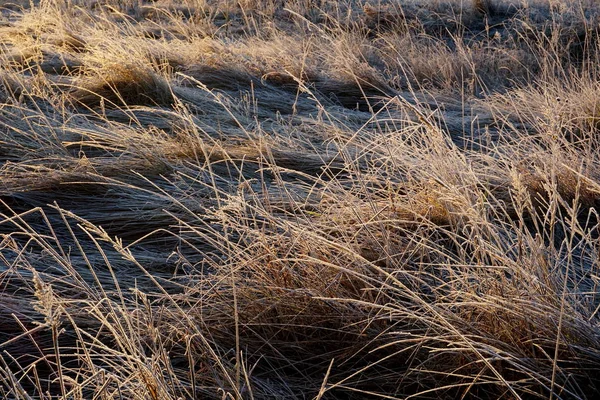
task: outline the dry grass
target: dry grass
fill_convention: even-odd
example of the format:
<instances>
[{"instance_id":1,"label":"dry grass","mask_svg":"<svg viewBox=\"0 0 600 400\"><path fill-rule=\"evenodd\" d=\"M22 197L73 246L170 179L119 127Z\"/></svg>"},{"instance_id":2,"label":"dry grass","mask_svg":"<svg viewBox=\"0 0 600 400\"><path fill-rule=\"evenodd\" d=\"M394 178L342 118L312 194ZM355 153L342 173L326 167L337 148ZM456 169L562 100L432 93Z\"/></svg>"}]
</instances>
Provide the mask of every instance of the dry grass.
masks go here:
<instances>
[{"instance_id":1,"label":"dry grass","mask_svg":"<svg viewBox=\"0 0 600 400\"><path fill-rule=\"evenodd\" d=\"M0 396L13 399L144 399L215 398L226 399L503 398L594 399L600 388L600 276L598 246L600 193L598 8L593 1L326 1L114 1L67 0L0 3Z\"/></svg>"}]
</instances>

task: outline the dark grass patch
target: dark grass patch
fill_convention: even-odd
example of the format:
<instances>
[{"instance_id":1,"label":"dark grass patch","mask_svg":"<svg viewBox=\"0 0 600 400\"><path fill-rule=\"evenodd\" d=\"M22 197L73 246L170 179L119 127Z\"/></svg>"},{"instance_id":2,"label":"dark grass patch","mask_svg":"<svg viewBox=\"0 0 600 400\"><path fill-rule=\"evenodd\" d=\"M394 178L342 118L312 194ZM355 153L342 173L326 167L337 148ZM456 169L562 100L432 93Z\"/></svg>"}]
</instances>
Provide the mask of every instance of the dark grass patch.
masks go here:
<instances>
[{"instance_id":1,"label":"dark grass patch","mask_svg":"<svg viewBox=\"0 0 600 400\"><path fill-rule=\"evenodd\" d=\"M68 93L68 97L74 104L94 108L101 105L107 108L116 108L132 106L153 106L162 105L167 106L172 104L174 99L167 81L152 71L146 68L132 65L112 64L91 72L80 80L77 85Z\"/></svg>"}]
</instances>

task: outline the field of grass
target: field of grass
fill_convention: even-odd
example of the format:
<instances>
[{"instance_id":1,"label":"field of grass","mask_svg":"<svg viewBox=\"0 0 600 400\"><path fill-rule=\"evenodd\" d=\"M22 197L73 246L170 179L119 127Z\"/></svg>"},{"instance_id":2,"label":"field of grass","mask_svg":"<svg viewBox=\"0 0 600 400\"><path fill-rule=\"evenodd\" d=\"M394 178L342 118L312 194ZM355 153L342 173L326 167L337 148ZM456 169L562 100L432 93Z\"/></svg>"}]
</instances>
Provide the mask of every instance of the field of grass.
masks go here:
<instances>
[{"instance_id":1,"label":"field of grass","mask_svg":"<svg viewBox=\"0 0 600 400\"><path fill-rule=\"evenodd\" d=\"M12 399L595 399L600 389L600 8L594 0L55 0L0 0L0 398Z\"/></svg>"}]
</instances>

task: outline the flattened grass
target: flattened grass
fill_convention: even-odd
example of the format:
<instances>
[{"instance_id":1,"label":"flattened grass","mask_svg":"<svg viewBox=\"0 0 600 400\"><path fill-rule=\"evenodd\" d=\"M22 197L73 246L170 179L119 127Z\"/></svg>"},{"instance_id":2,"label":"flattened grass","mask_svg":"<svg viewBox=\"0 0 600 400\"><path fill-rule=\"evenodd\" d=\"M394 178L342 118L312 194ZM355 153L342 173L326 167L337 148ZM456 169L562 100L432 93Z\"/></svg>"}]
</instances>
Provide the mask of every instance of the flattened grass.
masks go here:
<instances>
[{"instance_id":1,"label":"flattened grass","mask_svg":"<svg viewBox=\"0 0 600 400\"><path fill-rule=\"evenodd\" d=\"M354 2L232 2L164 1L53 2L8 11L0 42L0 393L5 398L236 398L334 399L341 398L531 398L592 399L600 389L600 313L597 210L600 196L596 94L600 74L593 27L600 11L595 5L574 1L555 7L537 1Z\"/></svg>"}]
</instances>

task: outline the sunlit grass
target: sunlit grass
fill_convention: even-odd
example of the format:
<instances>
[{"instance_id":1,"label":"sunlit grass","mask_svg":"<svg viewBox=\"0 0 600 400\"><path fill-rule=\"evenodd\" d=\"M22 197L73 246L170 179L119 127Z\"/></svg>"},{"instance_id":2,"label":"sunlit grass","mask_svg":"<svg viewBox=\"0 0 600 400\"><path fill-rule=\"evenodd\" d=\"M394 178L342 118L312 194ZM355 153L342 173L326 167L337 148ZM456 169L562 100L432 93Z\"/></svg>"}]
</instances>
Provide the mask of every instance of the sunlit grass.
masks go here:
<instances>
[{"instance_id":1,"label":"sunlit grass","mask_svg":"<svg viewBox=\"0 0 600 400\"><path fill-rule=\"evenodd\" d=\"M592 399L600 389L600 272L597 265L600 182L597 27L600 10L592 1L290 1L66 1L0 2L0 396L19 399L162 399L513 398Z\"/></svg>"}]
</instances>

